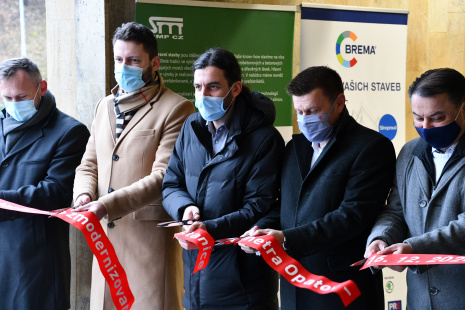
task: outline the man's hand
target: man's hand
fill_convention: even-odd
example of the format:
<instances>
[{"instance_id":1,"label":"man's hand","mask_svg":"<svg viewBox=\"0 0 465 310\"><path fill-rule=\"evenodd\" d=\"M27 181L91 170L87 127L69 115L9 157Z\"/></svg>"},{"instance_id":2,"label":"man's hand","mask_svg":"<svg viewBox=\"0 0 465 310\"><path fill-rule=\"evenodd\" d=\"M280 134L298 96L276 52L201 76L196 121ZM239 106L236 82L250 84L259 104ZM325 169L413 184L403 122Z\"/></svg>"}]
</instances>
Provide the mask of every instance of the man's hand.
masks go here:
<instances>
[{"instance_id":1,"label":"man's hand","mask_svg":"<svg viewBox=\"0 0 465 310\"><path fill-rule=\"evenodd\" d=\"M282 245L284 241L284 235L281 230L267 229L260 229L256 226L250 230L243 235L241 236L245 236L245 234L250 233L247 235L251 236L270 235L271 235L276 238L278 242ZM239 242L239 245L244 252L251 254L249 253L254 253L256 250L244 245Z\"/></svg>"},{"instance_id":2,"label":"man's hand","mask_svg":"<svg viewBox=\"0 0 465 310\"><path fill-rule=\"evenodd\" d=\"M198 207L194 206L188 206L184 211L182 220L187 220L191 219L200 220L200 215ZM199 228L204 230L207 231L206 227L202 222L198 221L196 222L195 222L191 225L184 225L183 228L187 233L189 233ZM192 242L191 242L181 239L177 239L179 243L183 248L187 250L195 249L198 247Z\"/></svg>"},{"instance_id":3,"label":"man's hand","mask_svg":"<svg viewBox=\"0 0 465 310\"><path fill-rule=\"evenodd\" d=\"M76 199L75 204L79 206L84 205L91 202L91 198L87 194L83 194L81 195Z\"/></svg>"},{"instance_id":4,"label":"man's hand","mask_svg":"<svg viewBox=\"0 0 465 310\"><path fill-rule=\"evenodd\" d=\"M383 250L379 252L377 253L381 255L394 254L413 254L413 250L408 243L397 243L383 249ZM408 266L404 265L401 265L397 266L386 266L389 268L393 270L399 272L401 272Z\"/></svg>"},{"instance_id":5,"label":"man's hand","mask_svg":"<svg viewBox=\"0 0 465 310\"><path fill-rule=\"evenodd\" d=\"M387 247L377 253L381 255L394 254L413 254L413 250L408 243L397 243Z\"/></svg>"},{"instance_id":6,"label":"man's hand","mask_svg":"<svg viewBox=\"0 0 465 310\"><path fill-rule=\"evenodd\" d=\"M379 240L374 240L367 248L365 252L364 257L366 258L370 257L373 253L377 253L382 250L388 246L387 243L382 240L381 240L377 239Z\"/></svg>"},{"instance_id":7,"label":"man's hand","mask_svg":"<svg viewBox=\"0 0 465 310\"><path fill-rule=\"evenodd\" d=\"M93 201L80 206L78 208L74 209L75 212L90 211L91 211L95 214L99 221L107 214L106 208L105 208L104 204L99 201ZM76 201L78 201L80 197L84 196L85 195L81 195Z\"/></svg>"},{"instance_id":8,"label":"man's hand","mask_svg":"<svg viewBox=\"0 0 465 310\"><path fill-rule=\"evenodd\" d=\"M399 254L413 254L413 250L408 243L398 243L388 246L384 241L380 240L374 240L366 250L365 257L369 257L373 252L380 255ZM395 266L385 266L397 272L401 272L408 266L404 265L397 265ZM378 268L381 266L374 266L373 267Z\"/></svg>"},{"instance_id":9,"label":"man's hand","mask_svg":"<svg viewBox=\"0 0 465 310\"><path fill-rule=\"evenodd\" d=\"M194 219L198 221L200 220L200 215L199 208L195 206L192 205L185 208L183 215L182 220L187 220ZM191 225L184 225L183 228L183 230L190 232L194 230L188 230Z\"/></svg>"},{"instance_id":10,"label":"man's hand","mask_svg":"<svg viewBox=\"0 0 465 310\"><path fill-rule=\"evenodd\" d=\"M240 243L238 243L242 250L247 253L249 254L253 254L257 252L257 250L255 249ZM249 236L252 234L256 231L260 229L259 228L258 226L254 226L254 227L247 231L239 237L245 237Z\"/></svg>"}]
</instances>

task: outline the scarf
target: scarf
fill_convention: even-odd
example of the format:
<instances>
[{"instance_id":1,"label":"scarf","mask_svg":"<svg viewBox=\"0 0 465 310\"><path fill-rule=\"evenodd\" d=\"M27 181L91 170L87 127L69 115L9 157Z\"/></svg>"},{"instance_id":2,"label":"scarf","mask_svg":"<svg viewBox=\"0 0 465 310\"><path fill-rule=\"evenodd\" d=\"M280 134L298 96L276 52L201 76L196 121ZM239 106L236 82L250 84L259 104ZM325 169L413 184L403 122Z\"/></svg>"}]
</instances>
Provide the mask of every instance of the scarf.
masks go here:
<instances>
[{"instance_id":1,"label":"scarf","mask_svg":"<svg viewBox=\"0 0 465 310\"><path fill-rule=\"evenodd\" d=\"M50 113L56 109L56 104L55 99L51 92L47 90L47 91L40 101L38 111L32 118L25 122L19 122L5 112L6 116L3 120L3 134L5 138L5 152L8 153L14 146L29 128L44 121L48 117Z\"/></svg>"}]
</instances>

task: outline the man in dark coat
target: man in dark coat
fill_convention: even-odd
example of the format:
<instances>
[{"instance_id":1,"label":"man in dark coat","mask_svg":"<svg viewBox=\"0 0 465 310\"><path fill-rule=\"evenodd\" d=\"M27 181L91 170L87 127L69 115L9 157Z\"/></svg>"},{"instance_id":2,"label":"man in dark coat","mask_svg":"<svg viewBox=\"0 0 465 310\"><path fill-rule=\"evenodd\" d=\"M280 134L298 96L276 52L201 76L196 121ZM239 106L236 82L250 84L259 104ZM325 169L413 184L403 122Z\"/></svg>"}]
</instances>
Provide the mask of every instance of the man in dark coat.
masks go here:
<instances>
[{"instance_id":1,"label":"man in dark coat","mask_svg":"<svg viewBox=\"0 0 465 310\"><path fill-rule=\"evenodd\" d=\"M5 106L0 115L0 199L29 207L45 210L52 210L71 206L72 188L75 169L81 160L89 134L86 126L56 109L55 98L47 89L47 83L43 80L36 65L27 58L5 60L0 66L0 90ZM9 211L0 209L0 304L0 309L45 310L58 310L69 309L70 267L69 238L69 225L60 219Z\"/></svg>"},{"instance_id":2,"label":"man in dark coat","mask_svg":"<svg viewBox=\"0 0 465 310\"><path fill-rule=\"evenodd\" d=\"M279 188L279 173L284 143L279 133L273 126L276 111L272 101L260 94L251 92L242 84L239 64L231 52L219 48L207 50L194 64L194 83L198 112L188 117L181 131L169 162L163 185L164 207L175 220L194 218L201 221L192 224L187 230L204 229L215 239L240 236L275 206ZM183 251L184 271L184 294L183 305L187 310L208 309L278 310L277 294L278 284L277 274L259 257L246 254L237 247L229 245L214 248L207 267L192 275L199 250ZM188 248L187 244L182 244L184 248Z\"/></svg>"},{"instance_id":3,"label":"man in dark coat","mask_svg":"<svg viewBox=\"0 0 465 310\"><path fill-rule=\"evenodd\" d=\"M345 99L341 78L335 71L327 67L310 67L295 77L287 87L288 93L292 95L301 134L295 135L286 147L281 182L281 209L280 216L262 218L251 231L251 235L268 234L274 235L292 257L299 261L309 272L324 276L336 282L354 280L361 292L361 296L346 308L337 294L320 295L308 290L295 287L282 277L281 282L281 301L283 310L317 309L384 309L382 282L381 274L373 276L369 271L361 271L349 268L350 264L360 259L364 252L364 243L386 198L394 175L395 153L392 143L384 136L359 124L349 115L345 105ZM263 228L279 226L280 221L281 230L265 229L256 231L258 227Z\"/></svg>"}]
</instances>

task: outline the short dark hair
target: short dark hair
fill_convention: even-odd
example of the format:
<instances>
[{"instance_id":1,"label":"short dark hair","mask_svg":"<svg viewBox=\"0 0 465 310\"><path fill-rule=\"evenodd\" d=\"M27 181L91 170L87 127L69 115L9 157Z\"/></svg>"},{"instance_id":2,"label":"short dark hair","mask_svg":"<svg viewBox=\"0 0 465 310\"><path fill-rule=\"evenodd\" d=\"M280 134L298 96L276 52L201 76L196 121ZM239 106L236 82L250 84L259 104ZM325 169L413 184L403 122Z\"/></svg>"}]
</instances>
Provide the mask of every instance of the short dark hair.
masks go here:
<instances>
[{"instance_id":1,"label":"short dark hair","mask_svg":"<svg viewBox=\"0 0 465 310\"><path fill-rule=\"evenodd\" d=\"M7 80L15 76L18 70L24 70L32 80L32 82L38 84L42 81L42 77L39 69L37 65L33 62L27 58L18 58L8 59L4 61L0 64L0 81Z\"/></svg>"},{"instance_id":2,"label":"short dark hair","mask_svg":"<svg viewBox=\"0 0 465 310\"><path fill-rule=\"evenodd\" d=\"M325 96L332 100L333 100L340 94L344 92L342 80L338 73L334 70L325 66L314 66L306 69L299 73L286 87L287 93L292 96L302 96L310 93L317 88L321 88Z\"/></svg>"},{"instance_id":3,"label":"short dark hair","mask_svg":"<svg viewBox=\"0 0 465 310\"><path fill-rule=\"evenodd\" d=\"M210 48L205 52L194 62L193 67L193 72L199 69L203 69L209 66L213 66L223 70L226 79L230 87L237 81L241 81L241 69L239 64L234 54L226 49L217 47L219 48ZM248 92L249 90L244 84L241 92Z\"/></svg>"},{"instance_id":4,"label":"short dark hair","mask_svg":"<svg viewBox=\"0 0 465 310\"><path fill-rule=\"evenodd\" d=\"M459 72L450 68L441 68L429 70L424 73L413 82L408 91L410 100L413 94L423 97L432 97L439 94L447 93L449 98L450 102L459 107L462 105L465 100L465 77Z\"/></svg>"},{"instance_id":5,"label":"short dark hair","mask_svg":"<svg viewBox=\"0 0 465 310\"><path fill-rule=\"evenodd\" d=\"M117 28L114 34L112 41L113 46L117 40L129 41L133 41L139 44L142 44L144 49L149 55L150 60L159 55L158 54L158 48L157 41L152 31L144 25L133 22L128 22Z\"/></svg>"}]
</instances>

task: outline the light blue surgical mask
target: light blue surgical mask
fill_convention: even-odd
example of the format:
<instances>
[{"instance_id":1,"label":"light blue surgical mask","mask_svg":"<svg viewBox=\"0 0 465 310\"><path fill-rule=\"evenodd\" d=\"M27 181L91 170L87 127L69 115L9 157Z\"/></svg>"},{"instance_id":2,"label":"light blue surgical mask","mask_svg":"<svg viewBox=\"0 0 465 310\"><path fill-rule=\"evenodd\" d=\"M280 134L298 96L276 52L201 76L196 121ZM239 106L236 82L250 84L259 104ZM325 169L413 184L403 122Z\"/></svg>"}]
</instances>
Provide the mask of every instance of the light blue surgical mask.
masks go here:
<instances>
[{"instance_id":1,"label":"light blue surgical mask","mask_svg":"<svg viewBox=\"0 0 465 310\"><path fill-rule=\"evenodd\" d=\"M4 99L5 106L7 113L17 121L20 122L25 122L32 118L37 112L34 104L40 85L38 86L34 99L30 100L20 101L12 102L14 101L7 101Z\"/></svg>"},{"instance_id":2,"label":"light blue surgical mask","mask_svg":"<svg viewBox=\"0 0 465 310\"><path fill-rule=\"evenodd\" d=\"M234 84L233 84L226 95L223 97L218 97L204 96L200 93L195 93L195 105L198 109L203 118L208 121L213 121L221 119L226 113L231 105L231 101L228 108L224 109L224 100L229 94Z\"/></svg>"},{"instance_id":3,"label":"light blue surgical mask","mask_svg":"<svg viewBox=\"0 0 465 310\"><path fill-rule=\"evenodd\" d=\"M328 113L311 115L303 115L297 114L297 120L300 131L304 134L308 141L317 143L325 141L329 139L333 131L334 127L329 121L329 116L337 100L337 96L332 105L330 110Z\"/></svg>"},{"instance_id":4,"label":"light blue surgical mask","mask_svg":"<svg viewBox=\"0 0 465 310\"><path fill-rule=\"evenodd\" d=\"M114 74L115 72L115 79L120 87L126 92L132 92L137 90L143 87L147 83L142 80L142 75L144 68L123 64L119 65L115 65Z\"/></svg>"}]
</instances>

